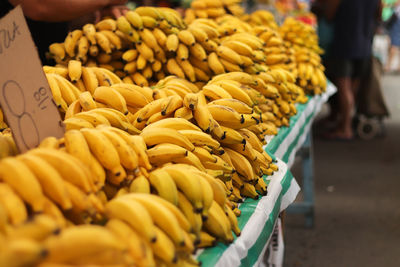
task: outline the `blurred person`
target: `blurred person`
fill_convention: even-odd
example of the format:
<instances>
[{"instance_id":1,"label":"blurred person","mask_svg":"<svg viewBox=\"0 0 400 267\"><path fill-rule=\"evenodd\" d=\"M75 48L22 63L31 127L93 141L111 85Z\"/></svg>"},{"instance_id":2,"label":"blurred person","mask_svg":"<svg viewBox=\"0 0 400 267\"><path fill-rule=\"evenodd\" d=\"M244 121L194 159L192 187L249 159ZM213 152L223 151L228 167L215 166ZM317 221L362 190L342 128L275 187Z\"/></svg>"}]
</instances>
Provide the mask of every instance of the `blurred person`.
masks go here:
<instances>
[{"instance_id":1,"label":"blurred person","mask_svg":"<svg viewBox=\"0 0 400 267\"><path fill-rule=\"evenodd\" d=\"M400 0L394 1L385 4L385 10L391 9L393 14L386 18L383 16L389 13L387 12L382 12L382 19L388 21L389 21L388 29L390 40L390 44L387 62L386 63L384 69L387 73L390 71L394 56L399 52L400 42ZM400 63L397 68L397 71L400 72Z\"/></svg>"},{"instance_id":2,"label":"blurred person","mask_svg":"<svg viewBox=\"0 0 400 267\"><path fill-rule=\"evenodd\" d=\"M34 41L38 49L40 59L44 65L46 61L45 53L51 43L58 42L63 42L68 32L68 22L88 15L92 15L94 19L98 20L103 16L109 16L118 17L124 14L128 10L125 6L126 0L73 0L69 1L47 0L0 0L0 18L4 16L16 6L21 5Z\"/></svg>"},{"instance_id":3,"label":"blurred person","mask_svg":"<svg viewBox=\"0 0 400 267\"><path fill-rule=\"evenodd\" d=\"M330 49L331 60L330 65L332 78L338 89L337 97L338 103L338 119L336 127L331 131L325 134L326 139L346 140L350 140L354 138L352 126L352 121L355 105L355 97L360 84L360 80L366 73L371 59L372 49L372 42L377 23L380 19L381 9L381 4L380 0L333 0L332 4L337 10L330 10L334 28L332 41Z\"/></svg>"}]
</instances>

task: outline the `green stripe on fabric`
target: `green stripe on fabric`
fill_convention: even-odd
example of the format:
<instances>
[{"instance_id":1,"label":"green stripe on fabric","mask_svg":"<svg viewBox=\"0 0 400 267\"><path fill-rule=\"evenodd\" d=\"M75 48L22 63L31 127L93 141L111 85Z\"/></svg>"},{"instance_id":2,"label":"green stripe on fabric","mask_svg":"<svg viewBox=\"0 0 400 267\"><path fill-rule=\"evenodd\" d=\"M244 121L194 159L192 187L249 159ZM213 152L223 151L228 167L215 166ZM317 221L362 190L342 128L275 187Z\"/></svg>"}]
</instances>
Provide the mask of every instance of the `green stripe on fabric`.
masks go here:
<instances>
[{"instance_id":1,"label":"green stripe on fabric","mask_svg":"<svg viewBox=\"0 0 400 267\"><path fill-rule=\"evenodd\" d=\"M270 154L274 154L280 145L287 136L291 131L291 130L294 124L295 125L302 113L305 109L311 98L310 96L309 99L307 103L303 104L298 104L297 107L297 114L293 116L290 118L289 127L285 127L285 126L281 127L277 135L268 143L266 147L266 151Z\"/></svg>"},{"instance_id":2,"label":"green stripe on fabric","mask_svg":"<svg viewBox=\"0 0 400 267\"><path fill-rule=\"evenodd\" d=\"M273 227L278 216L280 211L281 201L283 196L289 190L293 177L292 173L288 170L281 182L282 187L282 191L276 202L274 207L272 211L269 216L269 218L256 242L249 250L247 256L241 260L241 266L253 266L258 259L267 241L273 230Z\"/></svg>"},{"instance_id":3,"label":"green stripe on fabric","mask_svg":"<svg viewBox=\"0 0 400 267\"><path fill-rule=\"evenodd\" d=\"M302 135L304 132L305 127L309 124L310 120L313 118L315 111L315 109L306 119L305 123L302 126L299 132L299 133L295 139L290 145L282 158L282 162L283 161L286 163L288 163L288 160L291 153L297 144L299 139Z\"/></svg>"},{"instance_id":4,"label":"green stripe on fabric","mask_svg":"<svg viewBox=\"0 0 400 267\"><path fill-rule=\"evenodd\" d=\"M240 266L253 266L257 260L264 247L267 240L270 236L273 230L274 224L278 215L279 215L281 203L282 195L280 195L277 200L273 209L269 216L269 217L255 243L248 251L248 253L246 257L241 260L241 262Z\"/></svg>"}]
</instances>

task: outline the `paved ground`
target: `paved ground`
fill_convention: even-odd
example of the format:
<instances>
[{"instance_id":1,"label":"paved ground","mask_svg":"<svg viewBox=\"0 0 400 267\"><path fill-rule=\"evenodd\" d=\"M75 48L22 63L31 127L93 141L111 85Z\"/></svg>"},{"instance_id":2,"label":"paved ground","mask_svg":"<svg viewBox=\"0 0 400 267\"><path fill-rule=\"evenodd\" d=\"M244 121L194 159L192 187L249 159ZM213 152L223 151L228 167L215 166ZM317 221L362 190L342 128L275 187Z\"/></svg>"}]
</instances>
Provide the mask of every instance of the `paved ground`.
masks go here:
<instances>
[{"instance_id":1,"label":"paved ground","mask_svg":"<svg viewBox=\"0 0 400 267\"><path fill-rule=\"evenodd\" d=\"M395 267L400 266L400 96L400 76L385 76L383 81L385 97L391 112L391 118L385 121L386 131L386 137L369 141L356 140L350 143L326 141L316 139L314 143L316 190L316 226L312 229L307 229L303 227L304 218L300 215L287 215L285 225L285 267L328 267L332 266L369 267ZM293 171L296 177L301 178L301 174L295 166Z\"/></svg>"}]
</instances>

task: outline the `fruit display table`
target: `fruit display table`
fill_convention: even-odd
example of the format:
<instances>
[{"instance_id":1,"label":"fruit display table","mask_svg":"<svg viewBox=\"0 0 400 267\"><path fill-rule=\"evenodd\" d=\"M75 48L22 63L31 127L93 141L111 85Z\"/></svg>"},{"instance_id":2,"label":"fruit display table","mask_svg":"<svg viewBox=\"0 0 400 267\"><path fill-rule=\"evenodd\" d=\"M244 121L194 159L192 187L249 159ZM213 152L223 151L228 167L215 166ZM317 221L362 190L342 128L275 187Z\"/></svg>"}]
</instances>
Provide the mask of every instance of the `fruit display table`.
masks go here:
<instances>
[{"instance_id":1,"label":"fruit display table","mask_svg":"<svg viewBox=\"0 0 400 267\"><path fill-rule=\"evenodd\" d=\"M242 212L241 216L238 218L239 226L242 231L241 235L231 244L227 245L220 243L215 247L197 251L197 258L202 262L203 266L257 266L261 264L266 250L279 218L279 214L283 211L295 200L300 188L290 171L292 165L297 151L301 148L307 137L314 119L319 112L322 106L336 90L335 86L329 83L327 90L324 94L312 97L306 104L299 104L297 107L298 111L297 115L293 116L290 121L290 127L282 127L276 136L266 136L267 142L265 149L277 162L279 170L272 175L266 178L269 183L267 195L257 200L247 198L239 207ZM276 253L280 256L284 253ZM281 259L276 259L281 262Z\"/></svg>"}]
</instances>

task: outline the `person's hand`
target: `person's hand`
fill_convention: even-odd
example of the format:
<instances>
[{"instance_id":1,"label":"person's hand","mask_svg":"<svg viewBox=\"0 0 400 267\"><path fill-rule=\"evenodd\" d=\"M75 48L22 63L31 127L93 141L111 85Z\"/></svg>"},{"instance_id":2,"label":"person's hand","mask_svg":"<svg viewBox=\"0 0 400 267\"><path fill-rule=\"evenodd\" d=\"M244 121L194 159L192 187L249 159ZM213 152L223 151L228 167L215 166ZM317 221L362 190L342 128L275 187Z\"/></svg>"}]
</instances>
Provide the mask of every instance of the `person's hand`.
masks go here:
<instances>
[{"instance_id":1,"label":"person's hand","mask_svg":"<svg viewBox=\"0 0 400 267\"><path fill-rule=\"evenodd\" d=\"M109 16L117 19L118 18L126 14L126 13L129 9L124 5L111 5L104 8L101 10L96 11L95 14L96 22L100 21L103 17L105 17Z\"/></svg>"}]
</instances>

